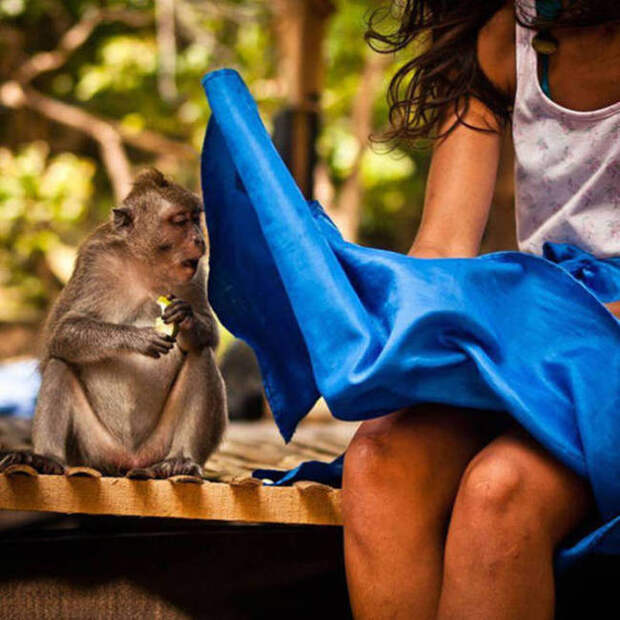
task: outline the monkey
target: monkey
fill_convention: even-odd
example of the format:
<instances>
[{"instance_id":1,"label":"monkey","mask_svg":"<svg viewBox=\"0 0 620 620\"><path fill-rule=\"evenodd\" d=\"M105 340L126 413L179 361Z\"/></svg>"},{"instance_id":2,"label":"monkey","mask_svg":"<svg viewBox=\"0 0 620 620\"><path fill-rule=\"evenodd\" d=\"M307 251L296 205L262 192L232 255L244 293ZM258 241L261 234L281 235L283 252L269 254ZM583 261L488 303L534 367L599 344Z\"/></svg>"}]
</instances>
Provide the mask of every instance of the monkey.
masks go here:
<instances>
[{"instance_id":1,"label":"monkey","mask_svg":"<svg viewBox=\"0 0 620 620\"><path fill-rule=\"evenodd\" d=\"M207 298L206 244L204 216L200 199L153 168L138 175L127 197L79 248L73 273L51 309L43 331L43 347L40 364L42 379L33 422L33 450L9 453L0 464L0 470L13 463L28 464L43 474L62 474L69 465L89 465L109 475L163 479L175 475L202 476L202 466L222 438L227 418L225 387L213 355L219 339L217 325ZM178 329L175 337L158 332L154 327L157 317ZM168 295L171 302L162 314L156 298Z\"/></svg>"}]
</instances>

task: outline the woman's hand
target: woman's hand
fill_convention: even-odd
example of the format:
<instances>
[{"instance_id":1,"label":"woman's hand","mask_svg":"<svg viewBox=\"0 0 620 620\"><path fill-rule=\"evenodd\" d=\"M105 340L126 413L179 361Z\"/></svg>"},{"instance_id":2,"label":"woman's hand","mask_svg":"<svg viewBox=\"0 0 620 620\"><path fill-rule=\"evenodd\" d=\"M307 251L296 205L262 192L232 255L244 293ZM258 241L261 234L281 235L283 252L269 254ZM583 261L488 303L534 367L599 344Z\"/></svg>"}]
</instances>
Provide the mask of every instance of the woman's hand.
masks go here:
<instances>
[{"instance_id":1,"label":"woman's hand","mask_svg":"<svg viewBox=\"0 0 620 620\"><path fill-rule=\"evenodd\" d=\"M620 319L620 300L613 302L606 304L605 304L608 309L616 318Z\"/></svg>"}]
</instances>

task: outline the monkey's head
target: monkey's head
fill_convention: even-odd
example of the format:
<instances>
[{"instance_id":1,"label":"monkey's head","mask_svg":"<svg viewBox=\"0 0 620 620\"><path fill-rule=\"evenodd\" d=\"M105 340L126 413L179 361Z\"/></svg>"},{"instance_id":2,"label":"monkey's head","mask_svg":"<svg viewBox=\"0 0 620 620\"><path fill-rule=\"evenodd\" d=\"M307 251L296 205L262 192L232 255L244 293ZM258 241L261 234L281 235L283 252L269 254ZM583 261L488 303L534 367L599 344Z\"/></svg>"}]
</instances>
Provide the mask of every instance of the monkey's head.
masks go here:
<instances>
[{"instance_id":1,"label":"monkey's head","mask_svg":"<svg viewBox=\"0 0 620 620\"><path fill-rule=\"evenodd\" d=\"M129 250L145 263L158 282L174 285L189 282L197 272L199 262L206 250L204 216L201 201L196 195L168 179L159 170L151 169L141 173L135 180L132 189L119 208L113 209L112 224L116 234L126 240Z\"/></svg>"}]
</instances>

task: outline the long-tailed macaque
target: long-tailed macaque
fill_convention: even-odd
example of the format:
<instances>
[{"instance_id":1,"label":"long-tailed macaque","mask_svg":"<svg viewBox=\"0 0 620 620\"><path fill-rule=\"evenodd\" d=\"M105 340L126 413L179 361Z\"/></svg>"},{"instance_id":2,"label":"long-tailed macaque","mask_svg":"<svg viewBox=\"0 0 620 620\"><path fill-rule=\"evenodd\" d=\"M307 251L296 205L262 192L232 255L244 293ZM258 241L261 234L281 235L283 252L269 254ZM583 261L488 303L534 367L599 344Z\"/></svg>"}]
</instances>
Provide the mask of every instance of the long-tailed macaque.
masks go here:
<instances>
[{"instance_id":1,"label":"long-tailed macaque","mask_svg":"<svg viewBox=\"0 0 620 620\"><path fill-rule=\"evenodd\" d=\"M154 170L139 174L126 200L113 211L111 220L101 226L81 245L73 274L51 310L44 332L45 344L41 362L42 380L33 426L33 452L15 452L5 457L0 468L16 463L29 464L42 473L63 473L65 465L89 465L108 473L160 478L176 475L202 475L201 466L220 441L226 422L226 402L223 382L213 356L219 335L206 295L204 219L199 198ZM175 338L154 329L157 317L179 329ZM156 298L168 295L172 300L162 315Z\"/></svg>"}]
</instances>

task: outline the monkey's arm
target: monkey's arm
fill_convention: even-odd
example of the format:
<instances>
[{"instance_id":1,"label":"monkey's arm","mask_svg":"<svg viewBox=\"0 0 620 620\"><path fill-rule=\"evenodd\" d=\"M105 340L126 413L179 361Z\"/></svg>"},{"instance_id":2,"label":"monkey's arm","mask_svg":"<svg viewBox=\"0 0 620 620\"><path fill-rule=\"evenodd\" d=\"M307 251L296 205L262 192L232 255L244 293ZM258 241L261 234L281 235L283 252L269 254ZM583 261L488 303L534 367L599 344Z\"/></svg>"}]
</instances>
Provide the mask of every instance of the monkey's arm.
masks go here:
<instances>
[{"instance_id":1,"label":"monkey's arm","mask_svg":"<svg viewBox=\"0 0 620 620\"><path fill-rule=\"evenodd\" d=\"M193 328L187 334L198 350L208 347L215 350L219 342L219 336L217 324L214 317L211 313L206 314L202 312L198 312L194 314L194 321ZM185 332L180 333L184 336Z\"/></svg>"},{"instance_id":2,"label":"monkey's arm","mask_svg":"<svg viewBox=\"0 0 620 620\"><path fill-rule=\"evenodd\" d=\"M113 324L75 313L68 313L58 324L52 334L49 346L49 356L61 359L74 363L96 362L111 357L121 352L135 352L156 358L163 354L168 353L173 346L172 340L167 336L161 334L152 328L142 328L126 325Z\"/></svg>"},{"instance_id":3,"label":"monkey's arm","mask_svg":"<svg viewBox=\"0 0 620 620\"><path fill-rule=\"evenodd\" d=\"M215 361L215 355L211 349L206 348L199 354L189 353L166 406L172 409L178 407L178 422L168 458L189 458L202 465L218 445L224 432L227 418L227 410L224 383Z\"/></svg>"}]
</instances>

